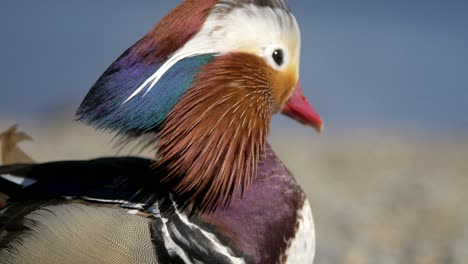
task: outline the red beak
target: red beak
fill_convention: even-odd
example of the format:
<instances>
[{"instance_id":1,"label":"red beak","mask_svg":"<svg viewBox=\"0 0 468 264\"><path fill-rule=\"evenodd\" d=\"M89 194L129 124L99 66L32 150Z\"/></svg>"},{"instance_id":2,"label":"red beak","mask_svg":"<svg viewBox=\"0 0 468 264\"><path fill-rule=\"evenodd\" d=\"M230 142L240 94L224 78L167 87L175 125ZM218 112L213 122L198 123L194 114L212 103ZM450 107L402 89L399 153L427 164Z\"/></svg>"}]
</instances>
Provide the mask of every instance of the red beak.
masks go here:
<instances>
[{"instance_id":1,"label":"red beak","mask_svg":"<svg viewBox=\"0 0 468 264\"><path fill-rule=\"evenodd\" d=\"M318 114L307 100L303 93L300 82L298 82L292 95L284 107L282 113L298 121L303 124L312 126L315 130L319 132L323 131L324 126L323 122Z\"/></svg>"}]
</instances>

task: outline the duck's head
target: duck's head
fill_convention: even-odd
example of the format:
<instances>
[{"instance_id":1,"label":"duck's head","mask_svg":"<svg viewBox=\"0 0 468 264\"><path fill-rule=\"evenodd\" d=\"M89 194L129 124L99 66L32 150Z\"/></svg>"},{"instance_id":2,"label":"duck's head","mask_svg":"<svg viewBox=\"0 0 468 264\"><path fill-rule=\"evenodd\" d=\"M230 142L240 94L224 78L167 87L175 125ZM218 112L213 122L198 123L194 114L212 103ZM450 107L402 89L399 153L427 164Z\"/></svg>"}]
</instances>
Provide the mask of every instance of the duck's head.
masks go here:
<instances>
[{"instance_id":1,"label":"duck's head","mask_svg":"<svg viewBox=\"0 0 468 264\"><path fill-rule=\"evenodd\" d=\"M116 60L95 84L86 97L77 113L79 118L97 127L133 136L156 133L158 166L165 168L168 173L164 180L171 186L174 193L184 204L189 205L196 211L210 211L221 205L227 205L237 193L247 188L254 178L257 164L268 134L272 114L281 112L320 131L323 126L321 119L304 97L299 83L300 33L296 20L284 0L187 0L167 15L145 36Z\"/></svg>"}]
</instances>

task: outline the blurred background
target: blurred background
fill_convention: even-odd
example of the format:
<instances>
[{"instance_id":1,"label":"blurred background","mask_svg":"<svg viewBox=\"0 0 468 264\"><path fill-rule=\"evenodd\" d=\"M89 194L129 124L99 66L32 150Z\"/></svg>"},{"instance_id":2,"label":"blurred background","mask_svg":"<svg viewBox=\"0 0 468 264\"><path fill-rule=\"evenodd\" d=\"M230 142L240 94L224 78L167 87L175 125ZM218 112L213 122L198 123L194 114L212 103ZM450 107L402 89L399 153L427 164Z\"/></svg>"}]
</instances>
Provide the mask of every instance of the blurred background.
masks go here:
<instances>
[{"instance_id":1,"label":"blurred background","mask_svg":"<svg viewBox=\"0 0 468 264\"><path fill-rule=\"evenodd\" d=\"M317 263L405 263L409 264L438 263L467 263L468 251L468 154L468 2L460 0L389 0L315 0L309 1L289 0L291 7L296 15L302 30L301 77L305 93L326 122L326 132L320 135L285 118L275 117L270 140L282 159L297 177L307 192L314 211L318 240ZM142 36L166 13L181 1L140 0L136 1L110 0L91 1L18 0L3 2L0 11L0 132L16 122L36 140L22 145L25 151L38 161L96 157L116 154L111 136L73 122L73 114L87 91L112 61ZM127 155L132 149L126 149L118 153Z\"/></svg>"}]
</instances>

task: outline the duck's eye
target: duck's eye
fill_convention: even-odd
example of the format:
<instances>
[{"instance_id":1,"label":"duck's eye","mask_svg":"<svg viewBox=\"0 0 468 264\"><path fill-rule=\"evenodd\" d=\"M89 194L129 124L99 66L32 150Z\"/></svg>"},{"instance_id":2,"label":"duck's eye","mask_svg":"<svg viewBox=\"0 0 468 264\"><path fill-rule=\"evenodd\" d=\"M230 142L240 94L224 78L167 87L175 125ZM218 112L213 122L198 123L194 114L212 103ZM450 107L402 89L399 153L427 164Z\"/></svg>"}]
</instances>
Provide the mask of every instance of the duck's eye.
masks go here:
<instances>
[{"instance_id":1,"label":"duck's eye","mask_svg":"<svg viewBox=\"0 0 468 264\"><path fill-rule=\"evenodd\" d=\"M284 54L283 50L279 49L277 49L273 51L272 57L275 62L278 66L282 66L284 62Z\"/></svg>"}]
</instances>

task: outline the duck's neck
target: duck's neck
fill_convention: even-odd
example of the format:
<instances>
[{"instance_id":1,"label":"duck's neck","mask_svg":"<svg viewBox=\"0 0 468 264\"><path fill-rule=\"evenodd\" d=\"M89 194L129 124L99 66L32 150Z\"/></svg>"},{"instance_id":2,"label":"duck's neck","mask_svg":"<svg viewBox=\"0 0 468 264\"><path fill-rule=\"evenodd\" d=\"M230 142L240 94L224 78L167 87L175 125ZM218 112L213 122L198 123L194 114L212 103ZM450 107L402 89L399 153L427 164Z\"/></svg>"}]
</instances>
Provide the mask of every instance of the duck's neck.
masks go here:
<instances>
[{"instance_id":1,"label":"duck's neck","mask_svg":"<svg viewBox=\"0 0 468 264\"><path fill-rule=\"evenodd\" d=\"M276 155L268 143L267 143L257 168L256 177L252 185L243 195L234 200L227 209L220 209L212 215L203 217L205 221L212 225L227 238L234 248L253 257L254 263L275 263L283 256L295 234L298 221L298 215L306 200L304 193L297 183L292 175Z\"/></svg>"}]
</instances>

